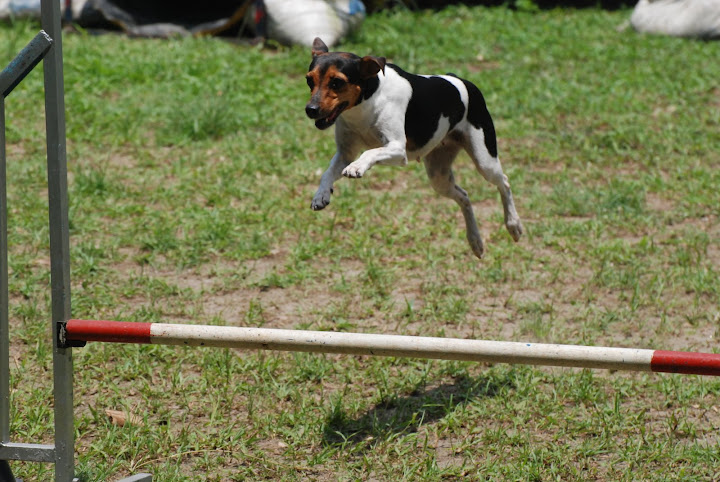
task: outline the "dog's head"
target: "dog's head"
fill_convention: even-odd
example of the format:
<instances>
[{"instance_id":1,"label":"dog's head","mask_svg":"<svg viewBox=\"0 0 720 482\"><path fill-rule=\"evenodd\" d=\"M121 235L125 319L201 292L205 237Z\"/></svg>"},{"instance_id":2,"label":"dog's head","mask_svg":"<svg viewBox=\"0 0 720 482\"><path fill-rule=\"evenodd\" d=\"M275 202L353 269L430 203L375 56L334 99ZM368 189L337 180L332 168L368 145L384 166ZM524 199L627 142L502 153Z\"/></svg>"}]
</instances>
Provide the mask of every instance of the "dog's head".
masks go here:
<instances>
[{"instance_id":1,"label":"dog's head","mask_svg":"<svg viewBox=\"0 0 720 482\"><path fill-rule=\"evenodd\" d=\"M316 128L325 129L333 125L341 113L359 103L368 80L376 77L379 72L384 71L386 60L382 57L367 56L362 58L354 54L342 52L330 52L326 44L319 38L315 38L312 49L312 60L306 78L311 91L311 97L305 108L308 117L315 120Z\"/></svg>"}]
</instances>

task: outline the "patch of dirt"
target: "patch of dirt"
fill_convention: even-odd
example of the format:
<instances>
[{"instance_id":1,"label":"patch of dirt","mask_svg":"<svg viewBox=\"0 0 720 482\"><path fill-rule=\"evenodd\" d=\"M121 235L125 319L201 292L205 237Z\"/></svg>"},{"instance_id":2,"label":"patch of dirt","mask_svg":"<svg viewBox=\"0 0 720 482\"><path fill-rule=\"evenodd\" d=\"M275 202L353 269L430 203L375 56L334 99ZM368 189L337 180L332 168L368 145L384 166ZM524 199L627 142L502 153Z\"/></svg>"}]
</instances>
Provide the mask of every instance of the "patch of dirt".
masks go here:
<instances>
[{"instance_id":1,"label":"patch of dirt","mask_svg":"<svg viewBox=\"0 0 720 482\"><path fill-rule=\"evenodd\" d=\"M711 92L711 99L710 105L715 107L720 108L720 88L718 87L714 87Z\"/></svg>"},{"instance_id":2,"label":"patch of dirt","mask_svg":"<svg viewBox=\"0 0 720 482\"><path fill-rule=\"evenodd\" d=\"M176 286L181 290L188 290L198 297L200 319L186 320L195 323L205 324L218 319L230 326L260 326L270 328L295 328L300 324L311 323L314 310L333 302L328 288L320 289L315 283L310 289L298 284L283 288L263 285L263 281L272 273L283 272L288 252L277 250L273 255L241 263L224 263L220 266L212 264L205 265L195 270L179 270L136 264L132 251L124 250L125 260L114 267L122 276L144 276L162 281L171 286ZM225 286L223 281L229 273L238 273L242 281ZM148 300L141 296L136 300L127 300L131 305L148 304ZM332 286L342 276L336 273L329 277L328 286Z\"/></svg>"},{"instance_id":3,"label":"patch of dirt","mask_svg":"<svg viewBox=\"0 0 720 482\"><path fill-rule=\"evenodd\" d=\"M663 212L668 212L675 208L675 202L657 193L650 192L646 194L645 199L647 208L652 211Z\"/></svg>"},{"instance_id":4,"label":"patch of dirt","mask_svg":"<svg viewBox=\"0 0 720 482\"><path fill-rule=\"evenodd\" d=\"M6 144L5 148L6 150L6 156L8 159L15 158L25 158L28 154L26 149L23 144Z\"/></svg>"}]
</instances>

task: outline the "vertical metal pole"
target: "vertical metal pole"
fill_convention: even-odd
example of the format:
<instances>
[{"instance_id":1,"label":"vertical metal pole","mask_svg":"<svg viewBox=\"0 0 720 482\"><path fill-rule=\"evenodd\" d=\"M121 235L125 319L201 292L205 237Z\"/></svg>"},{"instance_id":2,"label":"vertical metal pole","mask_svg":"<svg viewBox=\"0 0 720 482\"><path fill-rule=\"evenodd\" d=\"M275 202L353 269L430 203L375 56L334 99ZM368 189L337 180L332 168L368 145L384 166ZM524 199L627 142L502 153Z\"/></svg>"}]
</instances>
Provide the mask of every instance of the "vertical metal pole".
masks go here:
<instances>
[{"instance_id":1,"label":"vertical metal pole","mask_svg":"<svg viewBox=\"0 0 720 482\"><path fill-rule=\"evenodd\" d=\"M10 409L9 394L10 387L9 356L9 310L8 290L7 223L6 169L5 122L4 95L0 92L0 445L9 442L9 413Z\"/></svg>"},{"instance_id":2,"label":"vertical metal pole","mask_svg":"<svg viewBox=\"0 0 720 482\"><path fill-rule=\"evenodd\" d=\"M68 482L74 479L74 434L72 349L61 347L59 343L59 322L66 322L70 317L70 274L66 142L62 46L61 29L61 4L56 0L41 0L41 15L42 27L55 42L44 59L48 179L51 273L54 393L55 402L54 413L55 437L55 481Z\"/></svg>"}]
</instances>

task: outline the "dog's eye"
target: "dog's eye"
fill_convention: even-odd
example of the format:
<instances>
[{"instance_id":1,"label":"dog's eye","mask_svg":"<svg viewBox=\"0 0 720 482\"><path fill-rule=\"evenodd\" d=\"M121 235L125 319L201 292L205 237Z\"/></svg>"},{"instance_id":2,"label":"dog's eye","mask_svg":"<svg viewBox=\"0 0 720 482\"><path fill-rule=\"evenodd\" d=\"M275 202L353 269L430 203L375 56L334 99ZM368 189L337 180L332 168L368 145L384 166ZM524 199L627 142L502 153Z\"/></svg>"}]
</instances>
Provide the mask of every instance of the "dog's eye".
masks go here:
<instances>
[{"instance_id":1,"label":"dog's eye","mask_svg":"<svg viewBox=\"0 0 720 482\"><path fill-rule=\"evenodd\" d=\"M308 87L311 89L313 89L315 84L313 79L311 77L307 77L306 79Z\"/></svg>"},{"instance_id":2,"label":"dog's eye","mask_svg":"<svg viewBox=\"0 0 720 482\"><path fill-rule=\"evenodd\" d=\"M333 90L337 90L342 89L345 85L345 81L339 78L332 78L329 83L329 87Z\"/></svg>"}]
</instances>

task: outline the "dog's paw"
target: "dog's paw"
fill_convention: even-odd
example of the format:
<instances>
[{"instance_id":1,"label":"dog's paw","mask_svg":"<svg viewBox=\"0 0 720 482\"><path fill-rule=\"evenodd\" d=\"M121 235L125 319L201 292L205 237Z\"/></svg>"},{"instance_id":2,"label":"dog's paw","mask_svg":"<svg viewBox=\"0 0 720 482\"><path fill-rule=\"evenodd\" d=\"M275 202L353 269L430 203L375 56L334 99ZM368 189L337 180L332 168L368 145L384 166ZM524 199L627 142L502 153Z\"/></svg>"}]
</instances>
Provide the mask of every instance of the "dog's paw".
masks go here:
<instances>
[{"instance_id":1,"label":"dog's paw","mask_svg":"<svg viewBox=\"0 0 720 482\"><path fill-rule=\"evenodd\" d=\"M332 191L334 190L330 189L331 190L318 190L313 199L311 205L312 209L316 211L324 209L330 202Z\"/></svg>"},{"instance_id":2,"label":"dog's paw","mask_svg":"<svg viewBox=\"0 0 720 482\"><path fill-rule=\"evenodd\" d=\"M365 165L356 163L354 162L349 165L343 170L342 175L349 178L361 178L366 171L367 171L367 167Z\"/></svg>"},{"instance_id":3,"label":"dog's paw","mask_svg":"<svg viewBox=\"0 0 720 482\"><path fill-rule=\"evenodd\" d=\"M467 238L471 249L477 258L483 259L484 255L484 246L481 237L477 236L470 236L470 234Z\"/></svg>"},{"instance_id":4,"label":"dog's paw","mask_svg":"<svg viewBox=\"0 0 720 482\"><path fill-rule=\"evenodd\" d=\"M506 227L509 233L515 242L518 242L521 237L523 233L523 227L520 219L516 219L506 223Z\"/></svg>"}]
</instances>

